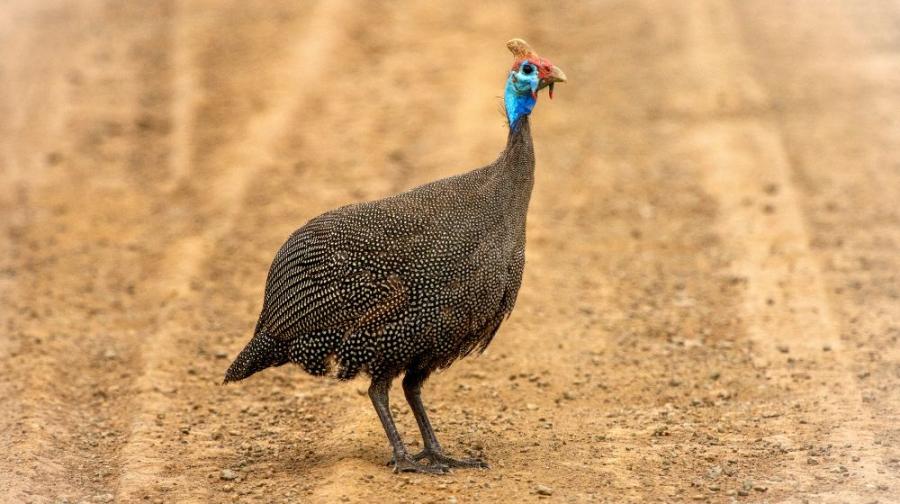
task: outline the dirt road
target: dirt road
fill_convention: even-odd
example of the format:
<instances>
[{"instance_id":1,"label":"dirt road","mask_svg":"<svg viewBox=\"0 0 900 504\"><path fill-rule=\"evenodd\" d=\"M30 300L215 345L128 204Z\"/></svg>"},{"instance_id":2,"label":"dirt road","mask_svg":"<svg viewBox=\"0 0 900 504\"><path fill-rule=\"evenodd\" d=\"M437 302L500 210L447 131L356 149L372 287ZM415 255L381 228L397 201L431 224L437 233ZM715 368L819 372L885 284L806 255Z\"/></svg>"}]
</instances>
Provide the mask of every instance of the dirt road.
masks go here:
<instances>
[{"instance_id":1,"label":"dirt road","mask_svg":"<svg viewBox=\"0 0 900 504\"><path fill-rule=\"evenodd\" d=\"M900 502L900 3L847 0L824 2L667 1L371 4L336 2L13 0L0 4L0 495L4 502L493 502L519 501L586 502ZM515 35L525 38L570 75L553 102L541 99L532 121L539 164L529 221L528 265L517 308L484 357L465 360L430 380L424 395L447 451L484 454L493 468L438 477L393 475L385 465L389 448L361 382L335 383L313 379L292 366L270 370L236 386L219 386L225 368L252 332L270 259L285 237L308 219L340 204L383 196L483 164L501 150L506 136L498 99L510 59L502 43ZM398 396L393 404L406 440L417 445L416 423Z\"/></svg>"}]
</instances>

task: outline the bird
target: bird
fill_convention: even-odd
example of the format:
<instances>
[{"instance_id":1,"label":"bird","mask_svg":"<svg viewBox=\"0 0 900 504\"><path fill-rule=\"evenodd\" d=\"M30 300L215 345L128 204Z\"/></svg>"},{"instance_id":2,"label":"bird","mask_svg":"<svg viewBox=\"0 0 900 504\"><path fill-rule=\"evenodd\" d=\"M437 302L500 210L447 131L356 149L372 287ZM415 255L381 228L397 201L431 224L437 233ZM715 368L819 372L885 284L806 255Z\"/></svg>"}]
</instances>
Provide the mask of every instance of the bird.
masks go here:
<instances>
[{"instance_id":1,"label":"bird","mask_svg":"<svg viewBox=\"0 0 900 504\"><path fill-rule=\"evenodd\" d=\"M361 373L371 378L368 394L391 445L393 472L444 474L455 468L488 468L488 464L479 458L457 459L446 455L436 437L421 398L422 384L434 373L471 354L483 352L513 309L522 280L525 261L526 218L534 181L535 159L529 118L544 87L552 99L554 84L568 81L562 69L538 55L523 39L512 39L506 43L515 60L506 77L503 99L508 132L505 148L493 163L468 172L441 179L383 199L352 204L323 213L292 233L276 254L268 272L261 312L251 339L228 368L224 383L239 381L267 368L295 362L311 375L350 380ZM401 438L388 407L391 383L403 373L402 389L422 435L424 450L411 455Z\"/></svg>"}]
</instances>

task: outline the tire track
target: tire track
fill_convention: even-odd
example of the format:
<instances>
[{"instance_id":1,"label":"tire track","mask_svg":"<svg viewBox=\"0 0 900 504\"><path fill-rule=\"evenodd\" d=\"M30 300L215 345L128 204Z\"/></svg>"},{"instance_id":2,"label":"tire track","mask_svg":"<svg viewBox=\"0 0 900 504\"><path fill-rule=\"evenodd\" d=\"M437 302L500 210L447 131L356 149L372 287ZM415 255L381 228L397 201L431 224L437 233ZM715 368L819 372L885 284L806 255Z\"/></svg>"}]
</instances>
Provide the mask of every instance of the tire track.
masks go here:
<instances>
[{"instance_id":1,"label":"tire track","mask_svg":"<svg viewBox=\"0 0 900 504\"><path fill-rule=\"evenodd\" d=\"M833 486L823 491L820 471L811 471L805 458L797 457L771 480L790 491L790 495L807 494L829 501L861 498L860 488L882 484L880 456L852 370L850 349L844 347L825 290L822 270L810 248L811 239L793 183L790 164L776 122L759 112L769 110L769 98L751 74L745 51L734 34L739 33L738 22L730 8L709 2L693 4L687 50L693 54L688 72L699 78L692 82L691 93L712 106L708 112L701 112L696 125L689 126L683 139L675 143L674 151L702 168L706 190L718 200L722 216L717 229L734 256L732 274L747 281L742 310L758 368L774 379L795 382L799 367L807 375L809 391L788 395L817 411L807 438L840 446L853 446L859 461L851 478L856 490L846 490ZM798 446L804 441L786 436L778 441L787 446ZM773 421L773 430L790 431L790 422ZM784 349L788 347L792 359L785 363ZM685 108L693 111L704 110L692 103ZM721 119L723 105L727 117Z\"/></svg>"},{"instance_id":2,"label":"tire track","mask_svg":"<svg viewBox=\"0 0 900 504\"><path fill-rule=\"evenodd\" d=\"M0 146L4 182L0 205L6 218L3 243L12 245L3 265L3 311L2 366L4 378L2 443L5 467L0 468L0 494L12 501L48 501L52 497L82 493L86 489L102 489L106 440L95 441L98 429L107 429L109 416L95 411L97 384L112 374L108 366L90 366L107 337L96 333L107 320L99 303L73 303L59 293L64 286L96 287L111 279L104 268L94 268L94 276L88 280L83 261L86 243L77 236L79 221L69 210L75 191L92 187L78 174L83 154L92 148L68 138L70 128L86 107L75 98L80 92L74 66L92 44L85 27L101 16L97 3L54 2L37 4L20 2L4 4L2 17L11 23L3 28L2 86L4 99ZM66 309L86 316L75 324L66 319ZM65 338L67 329L80 336L77 340ZM103 215L95 209L83 209L85 215ZM90 464L92 471L74 471ZM101 232L96 238L107 239Z\"/></svg>"},{"instance_id":3,"label":"tire track","mask_svg":"<svg viewBox=\"0 0 900 504\"><path fill-rule=\"evenodd\" d=\"M195 91L198 86L192 55L192 49L198 42L191 36L193 32L202 32L211 30L200 16L192 16L189 8L180 3L175 6L176 11L172 39L173 54L172 63L175 70L173 81L173 101L171 113L172 127L172 149L169 162L170 166L169 178L163 186L165 192L174 193L190 175L194 148L191 131L198 127L195 122L194 110L200 98Z\"/></svg>"},{"instance_id":4,"label":"tire track","mask_svg":"<svg viewBox=\"0 0 900 504\"><path fill-rule=\"evenodd\" d=\"M128 441L122 448L123 465L116 496L123 501L137 500L155 488L181 499L207 499L206 488L191 481L188 474L174 474L166 469L170 454L160 450L156 439L161 436L159 421L175 406L174 391L167 384L179 382L177 367L191 351L176 312L199 304L191 303L191 283L216 245L230 230L243 205L250 182L274 161L274 154L292 119L308 97L300 83L307 79L306 70L313 68L324 75L328 68L327 58L339 33L334 28L349 9L344 2L320 2L309 16L307 29L285 43L289 50L280 58L267 62L279 69L278 75L269 76L282 85L270 89L268 108L250 118L241 140L217 153L213 172L185 167L187 161L193 166L198 160L188 125L180 124L175 129L184 135L176 139L174 179L190 185L202 184L207 194L199 208L208 218L199 234L185 237L170 245L160 261L163 266L156 289L164 296L168 292L176 301L163 309L159 316L160 326L141 346L142 372L136 380L135 412ZM180 98L176 114L180 121L190 120L190 114L185 113L191 94ZM175 56L176 64L196 64L193 58L182 54ZM191 79L185 78L178 87L181 92L189 91ZM187 40L178 40L174 46L191 47ZM210 177L198 182L197 177Z\"/></svg>"},{"instance_id":5,"label":"tire track","mask_svg":"<svg viewBox=\"0 0 900 504\"><path fill-rule=\"evenodd\" d=\"M16 29L15 21L32 17L36 14L23 3L13 3L3 7L0 13L0 46L5 49L0 66L0 114L3 118L0 122L0 213L5 217L0 224L0 287L0 326L5 334L0 339L0 364L4 377L14 376L14 367L8 364L22 351L22 340L17 335L15 300L22 294L16 272L17 266L23 261L16 238L30 221L27 203L29 196L29 181L24 175L32 163L17 146L23 139L27 127L24 115L11 100L14 95L24 102L34 105L35 101L56 101L51 91L56 90L55 81L48 79L48 85L43 91L51 96L35 96L36 92L26 93L21 84L27 75L43 70L49 73L53 68L34 69L34 63L26 60L23 55L34 46L34 33L27 30ZM31 433L23 421L34 416L23 396L27 386L19 386L8 378L0 381L0 404L4 412L0 425L0 448L4 453L3 466L0 470L0 493L10 499L23 499L34 490L34 477L15 466L36 457L38 450L33 446L24 446Z\"/></svg>"},{"instance_id":6,"label":"tire track","mask_svg":"<svg viewBox=\"0 0 900 504\"><path fill-rule=\"evenodd\" d=\"M896 309L900 257L895 252L900 241L900 209L896 204L900 189L897 169L900 130L890 111L898 108L897 27L899 12L896 5L833 1L780 37L783 17L749 16L741 28L744 39L763 41L747 48L757 74L774 93L779 92L779 106L774 115L795 184L795 194L810 241L810 250L822 271L822 282L833 322L843 344L842 364L851 375L847 388L860 394L863 407L847 416L864 424L873 441L842 445L842 454L852 477L859 473L868 482L842 494L892 499L900 483L900 474L896 466L896 447L900 439L900 401L897 394L900 358ZM735 2L735 9L744 15L746 6ZM790 7L795 13L806 6L800 4Z\"/></svg>"},{"instance_id":7,"label":"tire track","mask_svg":"<svg viewBox=\"0 0 900 504\"><path fill-rule=\"evenodd\" d=\"M739 348L740 328L734 321L737 309L713 231L716 215L714 201L703 190L696 169L676 169L661 143L669 113L659 110L660 95L672 86L665 56L681 44L679 30L684 19L681 4L648 1L625 4L592 4L568 10L535 1L529 10L540 23L536 34L555 46L555 53L566 55L573 80L560 88L558 101L541 104L539 133L548 128L537 153L539 166L529 221L528 265L516 313L526 321L516 346L538 349L517 357L523 368L540 372L553 385L533 393L543 417L554 422L548 436L542 435L547 424L526 424L527 438L540 438L539 462L519 461L548 473L558 466L579 468L550 483L573 500L613 502L680 501L699 497L697 484L713 466L726 467L730 474L718 481L722 491L734 492L731 475L756 469L757 456L734 459L724 433L733 428L735 404L727 400L759 384ZM572 27L560 38L556 26ZM518 325L515 314L508 323Z\"/></svg>"}]
</instances>

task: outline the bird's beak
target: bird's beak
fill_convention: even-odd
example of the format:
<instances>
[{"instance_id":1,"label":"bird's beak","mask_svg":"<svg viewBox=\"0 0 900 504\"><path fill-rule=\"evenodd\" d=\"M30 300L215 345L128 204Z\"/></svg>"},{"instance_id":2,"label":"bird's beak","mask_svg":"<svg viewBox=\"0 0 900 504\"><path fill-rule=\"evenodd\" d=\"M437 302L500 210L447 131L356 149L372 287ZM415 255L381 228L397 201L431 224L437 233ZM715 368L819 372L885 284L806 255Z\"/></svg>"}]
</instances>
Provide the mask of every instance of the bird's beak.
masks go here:
<instances>
[{"instance_id":1,"label":"bird's beak","mask_svg":"<svg viewBox=\"0 0 900 504\"><path fill-rule=\"evenodd\" d=\"M553 65L550 72L549 76L543 79L540 84L539 88L547 87L549 88L548 92L551 99L553 98L554 84L558 82L563 83L567 81L567 78L564 72L557 66Z\"/></svg>"}]
</instances>

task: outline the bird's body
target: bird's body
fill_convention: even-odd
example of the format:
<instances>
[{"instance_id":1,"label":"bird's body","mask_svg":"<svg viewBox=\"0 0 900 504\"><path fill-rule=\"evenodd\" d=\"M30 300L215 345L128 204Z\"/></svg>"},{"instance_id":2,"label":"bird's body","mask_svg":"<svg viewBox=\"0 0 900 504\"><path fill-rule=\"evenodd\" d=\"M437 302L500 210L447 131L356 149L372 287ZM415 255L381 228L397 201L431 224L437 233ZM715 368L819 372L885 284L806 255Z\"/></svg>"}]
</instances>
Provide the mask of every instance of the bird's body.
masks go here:
<instances>
[{"instance_id":1,"label":"bird's body","mask_svg":"<svg viewBox=\"0 0 900 504\"><path fill-rule=\"evenodd\" d=\"M516 77L516 66L508 81L506 102L511 126L505 149L494 163L470 172L433 182L388 198L341 207L318 216L292 234L276 255L268 275L263 306L254 337L229 368L225 382L239 380L268 367L294 362L313 375L332 374L341 379L351 379L362 371L372 377L370 394L394 449L396 469L442 473L449 466L484 466L480 461L459 461L443 456L420 401L419 386L433 371L447 366L464 355L485 349L516 301L525 261L525 221L533 184L534 154L528 118L539 86L537 61L517 64L528 71ZM426 441L422 457L432 462L423 466L405 452L387 408L387 392L393 379L405 372L404 389Z\"/></svg>"},{"instance_id":2,"label":"bird's body","mask_svg":"<svg viewBox=\"0 0 900 504\"><path fill-rule=\"evenodd\" d=\"M525 217L533 183L534 157L527 117L519 128L510 134L507 148L495 163L462 175L439 180L386 199L346 206L323 214L296 231L278 251L270 270L257 333L267 340L263 348L250 344L228 372L235 380L270 365L295 362L314 375L334 374L343 379L353 378L362 370L374 377L395 376L411 368L430 370L445 367L460 357L487 346L504 317L511 312L523 276L525 245Z\"/></svg>"}]
</instances>

